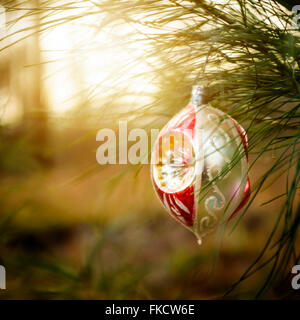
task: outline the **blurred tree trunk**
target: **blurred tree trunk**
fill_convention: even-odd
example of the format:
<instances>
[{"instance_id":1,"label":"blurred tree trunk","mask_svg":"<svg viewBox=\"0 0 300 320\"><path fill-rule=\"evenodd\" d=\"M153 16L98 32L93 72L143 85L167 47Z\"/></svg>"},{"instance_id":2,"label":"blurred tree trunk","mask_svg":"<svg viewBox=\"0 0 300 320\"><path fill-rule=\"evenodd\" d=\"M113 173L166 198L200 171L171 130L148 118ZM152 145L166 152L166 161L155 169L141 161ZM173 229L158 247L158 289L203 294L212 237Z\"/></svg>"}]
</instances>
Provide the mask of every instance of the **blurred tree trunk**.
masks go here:
<instances>
[{"instance_id":1,"label":"blurred tree trunk","mask_svg":"<svg viewBox=\"0 0 300 320\"><path fill-rule=\"evenodd\" d=\"M38 12L34 15L34 19L33 23L35 27L33 35L29 38L26 49L26 63L27 67L25 73L25 80L24 87L25 91L24 108L24 121L26 130L30 138L35 156L42 162L46 163L48 159L46 155L49 135L48 120L48 110L46 102L43 97L42 68L41 59L40 36L41 13L37 10L40 8L40 0L32 0L32 6Z\"/></svg>"}]
</instances>

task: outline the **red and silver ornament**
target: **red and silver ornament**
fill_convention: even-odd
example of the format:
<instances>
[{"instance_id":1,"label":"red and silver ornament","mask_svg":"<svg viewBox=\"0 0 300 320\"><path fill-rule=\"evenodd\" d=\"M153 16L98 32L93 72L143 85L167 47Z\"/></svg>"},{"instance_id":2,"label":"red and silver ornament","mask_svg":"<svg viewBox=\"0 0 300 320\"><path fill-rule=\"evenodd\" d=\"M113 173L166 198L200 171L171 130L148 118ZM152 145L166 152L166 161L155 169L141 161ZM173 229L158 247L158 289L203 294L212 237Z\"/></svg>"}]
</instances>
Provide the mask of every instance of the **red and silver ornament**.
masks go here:
<instances>
[{"instance_id":1,"label":"red and silver ornament","mask_svg":"<svg viewBox=\"0 0 300 320\"><path fill-rule=\"evenodd\" d=\"M192 231L196 236L200 244L204 235L230 219L246 204L250 196L250 184L248 176L248 144L246 132L235 120L221 111L210 106L202 103L203 87L194 85L190 103L180 112L173 117L160 132L153 149L151 160L151 175L154 188L160 200L169 213L179 222Z\"/></svg>"}]
</instances>

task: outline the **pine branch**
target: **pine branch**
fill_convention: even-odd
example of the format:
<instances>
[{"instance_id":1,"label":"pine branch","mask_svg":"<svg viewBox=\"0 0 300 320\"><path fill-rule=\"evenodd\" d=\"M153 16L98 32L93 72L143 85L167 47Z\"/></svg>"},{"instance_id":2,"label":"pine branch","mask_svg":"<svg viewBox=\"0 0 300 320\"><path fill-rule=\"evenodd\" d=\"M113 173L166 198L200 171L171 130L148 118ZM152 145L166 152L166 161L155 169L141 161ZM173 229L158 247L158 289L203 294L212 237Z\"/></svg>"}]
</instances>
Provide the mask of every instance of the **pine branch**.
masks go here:
<instances>
[{"instance_id":1,"label":"pine branch","mask_svg":"<svg viewBox=\"0 0 300 320\"><path fill-rule=\"evenodd\" d=\"M293 10L292 9L295 5L299 5L299 2L296 0L275 0L274 2L280 3L281 5L285 7L289 10Z\"/></svg>"}]
</instances>

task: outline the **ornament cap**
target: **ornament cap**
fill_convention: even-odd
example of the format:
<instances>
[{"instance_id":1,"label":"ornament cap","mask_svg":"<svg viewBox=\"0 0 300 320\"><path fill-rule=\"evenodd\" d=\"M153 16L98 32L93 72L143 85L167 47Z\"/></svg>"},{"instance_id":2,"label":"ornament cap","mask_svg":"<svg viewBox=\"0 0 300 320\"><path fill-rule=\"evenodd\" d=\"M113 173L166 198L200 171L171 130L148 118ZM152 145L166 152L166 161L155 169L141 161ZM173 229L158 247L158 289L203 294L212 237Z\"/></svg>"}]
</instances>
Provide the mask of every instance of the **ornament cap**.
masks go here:
<instances>
[{"instance_id":1,"label":"ornament cap","mask_svg":"<svg viewBox=\"0 0 300 320\"><path fill-rule=\"evenodd\" d=\"M194 85L192 88L191 103L192 104L196 106L200 106L203 102L203 99L204 87L200 85Z\"/></svg>"}]
</instances>

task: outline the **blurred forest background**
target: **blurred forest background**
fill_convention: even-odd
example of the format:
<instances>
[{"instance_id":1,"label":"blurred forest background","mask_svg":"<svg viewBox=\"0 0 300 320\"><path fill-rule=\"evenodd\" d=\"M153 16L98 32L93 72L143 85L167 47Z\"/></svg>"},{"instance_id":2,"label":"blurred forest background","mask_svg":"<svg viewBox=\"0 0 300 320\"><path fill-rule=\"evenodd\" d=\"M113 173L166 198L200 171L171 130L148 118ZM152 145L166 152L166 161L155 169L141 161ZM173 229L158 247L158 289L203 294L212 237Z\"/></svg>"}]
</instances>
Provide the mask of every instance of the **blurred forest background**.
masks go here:
<instances>
[{"instance_id":1,"label":"blurred forest background","mask_svg":"<svg viewBox=\"0 0 300 320\"><path fill-rule=\"evenodd\" d=\"M290 181L294 181L291 217L300 217L296 209L299 202L298 180L293 180L295 173L295 159L299 159L298 139L293 146L295 158L274 169L275 174L258 189L259 184L267 169L272 168L281 157L281 147L274 143L263 149L274 125L271 113L258 120L267 133L258 137L251 133L251 112L231 107L239 101L241 105L247 105L256 80L249 68L243 71L250 76L228 82L225 63L235 63L220 54L209 63L214 43L227 42L224 51L231 55L228 48L236 46L236 39L225 38L235 31L223 29L220 38L210 38L209 31L217 22L207 13L227 16L243 26L243 1L191 1L131 1L93 1L17 0L0 2L5 11L0 16L6 20L0 31L0 264L5 266L7 274L7 290L0 290L0 299L197 299L221 298L260 255L286 202ZM231 113L246 127L249 136L251 169L249 173L253 188L253 201L231 234L236 219L228 226L221 243L217 235L208 236L200 248L193 236L166 213L153 192L149 166L114 165L100 166L96 160L96 134L99 129L108 127L117 130L119 120L128 120L130 126L151 129L159 129L188 102L192 85L200 81L208 85L219 76L221 81L216 84L223 95L214 102L215 106ZM290 270L297 260L297 221L292 251L286 264L281 266L284 277L272 282L262 297L270 299L299 297L299 293L292 289ZM274 268L273 264L265 263L237 286L226 298L254 298ZM248 59L257 67L262 84L258 93L276 91L277 98L287 94L282 88L291 84L279 71L274 77L266 62L256 65L250 48ZM268 38L276 48L275 40L265 36L281 27L270 25L270 30L253 27L256 21L249 19L252 24L252 37L247 34L248 41L256 41L256 47L268 46ZM297 109L290 130L287 125L280 131L288 138L294 134L293 127L299 123ZM278 6L274 10L287 19L291 14L288 7ZM264 73L273 76L273 82L264 87ZM259 10L264 17L272 17L267 6ZM265 262L273 255L274 246L266 251ZM206 3L208 26L202 20ZM197 21L192 10L198 10L202 14ZM293 46L298 48L298 36L295 34ZM299 103L299 90L292 101ZM197 33L203 27L207 37ZM249 96L243 101L243 92L250 92ZM237 86L228 89L222 82ZM261 1L249 1L258 7ZM183 45L185 35L190 42ZM297 69L293 74L298 82ZM274 240L282 239L277 233ZM239 49L231 57L237 57ZM235 98L230 102L229 95Z\"/></svg>"}]
</instances>

